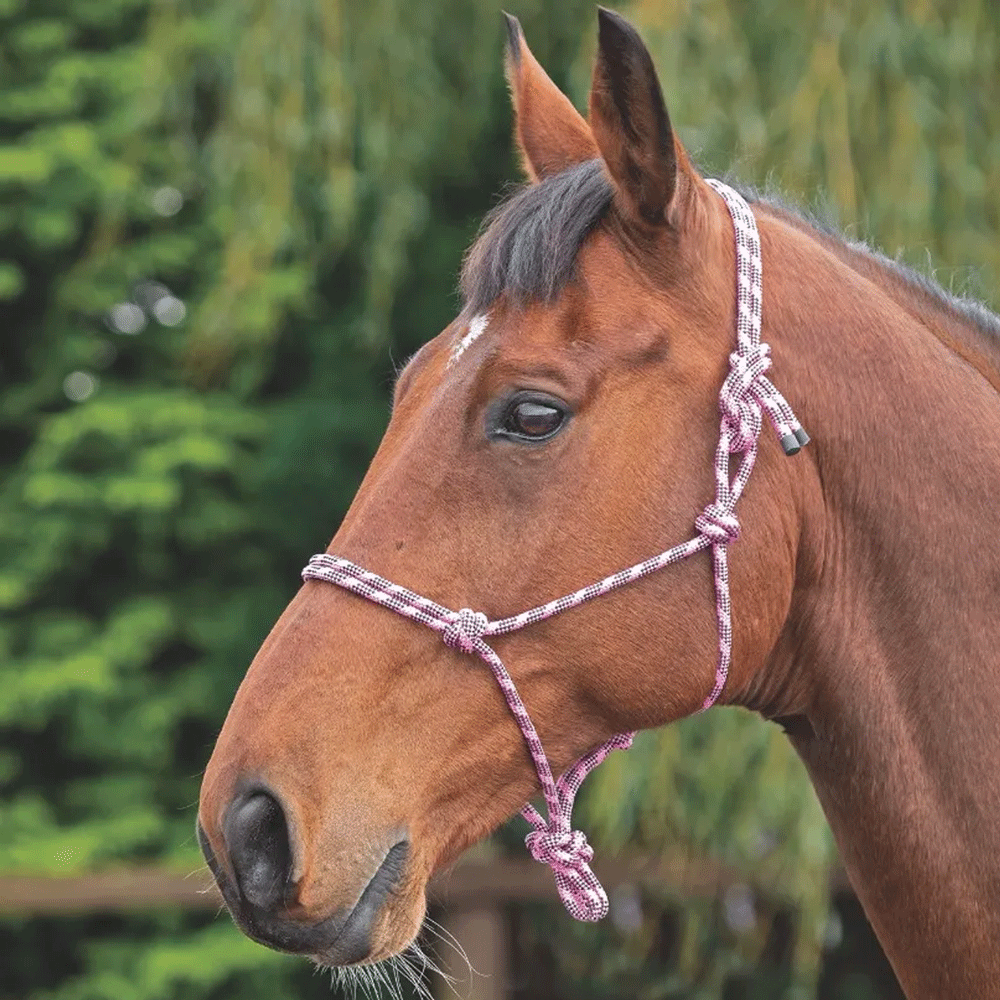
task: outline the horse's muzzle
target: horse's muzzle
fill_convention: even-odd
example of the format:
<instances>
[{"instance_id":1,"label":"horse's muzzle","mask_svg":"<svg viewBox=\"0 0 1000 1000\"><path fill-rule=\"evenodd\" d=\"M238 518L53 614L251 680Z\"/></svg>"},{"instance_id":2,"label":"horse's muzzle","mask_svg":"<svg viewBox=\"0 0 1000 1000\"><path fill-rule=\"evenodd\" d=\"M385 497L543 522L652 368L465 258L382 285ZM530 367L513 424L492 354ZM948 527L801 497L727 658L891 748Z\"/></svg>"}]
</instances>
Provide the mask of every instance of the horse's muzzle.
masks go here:
<instances>
[{"instance_id":1,"label":"horse's muzzle","mask_svg":"<svg viewBox=\"0 0 1000 1000\"><path fill-rule=\"evenodd\" d=\"M310 956L325 965L340 966L363 962L373 951L371 931L378 914L403 874L410 844L404 839L390 849L363 889L354 907L341 909L318 922L309 923L293 917L295 887L291 880L292 854L287 824L279 802L268 792L259 789L236 797L227 810L222 828L232 876L219 861L199 821L196 832L204 855L236 924L253 940L280 951Z\"/></svg>"}]
</instances>

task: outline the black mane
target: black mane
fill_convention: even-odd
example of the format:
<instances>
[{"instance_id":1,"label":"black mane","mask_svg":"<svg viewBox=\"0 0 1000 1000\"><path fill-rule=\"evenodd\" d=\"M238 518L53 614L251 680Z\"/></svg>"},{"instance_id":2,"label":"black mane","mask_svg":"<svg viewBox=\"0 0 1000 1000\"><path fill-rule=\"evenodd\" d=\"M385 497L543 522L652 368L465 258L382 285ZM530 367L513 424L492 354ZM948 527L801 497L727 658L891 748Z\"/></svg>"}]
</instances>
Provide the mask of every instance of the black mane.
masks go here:
<instances>
[{"instance_id":1,"label":"black mane","mask_svg":"<svg viewBox=\"0 0 1000 1000\"><path fill-rule=\"evenodd\" d=\"M829 217L832 210L829 206L820 214L805 210L788 201L779 190L769 188L763 191L746 187L733 180L727 180L748 202L770 208L799 220L818 233L837 241L848 249L872 260L887 272L899 276L918 293L922 293L937 301L975 329L994 338L1000 339L1000 317L983 303L967 294L958 294L942 286L936 278L896 259L890 258L880 250L863 241L848 237Z\"/></svg>"}]
</instances>

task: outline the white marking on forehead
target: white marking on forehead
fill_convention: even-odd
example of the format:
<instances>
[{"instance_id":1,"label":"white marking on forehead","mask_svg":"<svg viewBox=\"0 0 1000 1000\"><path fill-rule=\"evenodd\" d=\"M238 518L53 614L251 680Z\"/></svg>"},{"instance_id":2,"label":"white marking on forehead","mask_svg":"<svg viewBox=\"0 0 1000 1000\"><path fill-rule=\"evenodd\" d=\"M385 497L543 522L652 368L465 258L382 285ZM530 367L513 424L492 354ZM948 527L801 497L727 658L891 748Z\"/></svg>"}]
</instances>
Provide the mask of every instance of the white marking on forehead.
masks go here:
<instances>
[{"instance_id":1,"label":"white marking on forehead","mask_svg":"<svg viewBox=\"0 0 1000 1000\"><path fill-rule=\"evenodd\" d=\"M488 323L488 314L481 314L472 318L465 334L453 344L451 355L448 364L448 368L457 361L461 356L486 330Z\"/></svg>"}]
</instances>

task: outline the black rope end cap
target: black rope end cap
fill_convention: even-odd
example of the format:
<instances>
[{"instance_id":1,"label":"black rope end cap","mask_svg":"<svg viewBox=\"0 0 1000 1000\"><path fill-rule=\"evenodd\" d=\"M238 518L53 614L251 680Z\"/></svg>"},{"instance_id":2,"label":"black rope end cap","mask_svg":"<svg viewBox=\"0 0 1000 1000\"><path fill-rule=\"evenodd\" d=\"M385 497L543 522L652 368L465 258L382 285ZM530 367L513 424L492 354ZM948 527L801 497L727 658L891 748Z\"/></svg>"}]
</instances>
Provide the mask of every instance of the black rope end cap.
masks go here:
<instances>
[{"instance_id":1,"label":"black rope end cap","mask_svg":"<svg viewBox=\"0 0 1000 1000\"><path fill-rule=\"evenodd\" d=\"M781 436L781 445L787 457L797 454L802 448L794 434L789 433Z\"/></svg>"},{"instance_id":2,"label":"black rope end cap","mask_svg":"<svg viewBox=\"0 0 1000 1000\"><path fill-rule=\"evenodd\" d=\"M792 433L782 435L781 440L781 444L786 455L791 456L797 454L805 445L809 443L810 438L806 431L800 426Z\"/></svg>"}]
</instances>

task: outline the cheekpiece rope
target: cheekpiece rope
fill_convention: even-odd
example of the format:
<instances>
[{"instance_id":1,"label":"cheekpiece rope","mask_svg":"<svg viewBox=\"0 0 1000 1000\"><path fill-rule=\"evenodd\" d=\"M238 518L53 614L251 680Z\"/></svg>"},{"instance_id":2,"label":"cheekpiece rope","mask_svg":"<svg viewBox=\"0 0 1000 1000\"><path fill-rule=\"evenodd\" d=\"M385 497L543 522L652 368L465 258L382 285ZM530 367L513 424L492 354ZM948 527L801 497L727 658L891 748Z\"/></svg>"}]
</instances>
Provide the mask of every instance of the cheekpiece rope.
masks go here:
<instances>
[{"instance_id":1,"label":"cheekpiece rope","mask_svg":"<svg viewBox=\"0 0 1000 1000\"><path fill-rule=\"evenodd\" d=\"M765 375L771 366L770 347L761 341L762 269L759 237L753 213L739 193L715 179L707 182L723 198L732 217L736 239L737 347L729 356L730 368L720 391L720 434L715 456L715 499L694 519L696 536L655 556L561 598L510 617L494 620L472 609L452 610L335 555L315 554L302 574L304 579L330 582L437 631L449 648L480 657L489 666L522 733L535 766L548 812L547 820L529 802L521 812L532 827L525 840L532 857L552 868L559 895L568 912L578 920L597 921L608 912L607 894L589 866L594 854L583 833L571 827L571 814L575 796L585 777L613 750L630 748L635 733L618 734L581 758L556 781L535 728L503 662L485 638L511 633L580 605L711 547L713 558L719 642L715 682L700 710L704 711L718 700L729 674L732 646L732 618L726 546L741 535L735 508L755 464L763 411L767 413L787 454L795 454L809 439L786 401ZM735 476L730 480L730 454L742 455Z\"/></svg>"}]
</instances>

